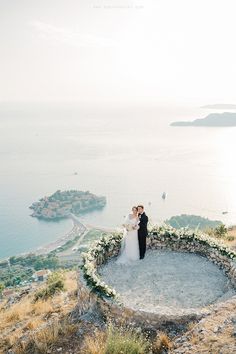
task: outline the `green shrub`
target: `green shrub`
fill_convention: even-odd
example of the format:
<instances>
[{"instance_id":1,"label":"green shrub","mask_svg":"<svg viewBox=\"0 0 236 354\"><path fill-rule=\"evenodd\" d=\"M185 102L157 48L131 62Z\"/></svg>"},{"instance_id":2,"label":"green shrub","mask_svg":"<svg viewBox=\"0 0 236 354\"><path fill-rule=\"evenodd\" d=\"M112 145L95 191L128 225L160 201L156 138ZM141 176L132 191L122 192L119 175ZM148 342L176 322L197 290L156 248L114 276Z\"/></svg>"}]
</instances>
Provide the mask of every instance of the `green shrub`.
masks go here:
<instances>
[{"instance_id":1,"label":"green shrub","mask_svg":"<svg viewBox=\"0 0 236 354\"><path fill-rule=\"evenodd\" d=\"M65 289L64 275L60 272L55 272L51 274L50 275L47 280L46 287L42 289L41 289L35 293L34 300L35 302L39 300L39 299L46 300L50 297L54 296L55 293L62 291L66 290Z\"/></svg>"},{"instance_id":2,"label":"green shrub","mask_svg":"<svg viewBox=\"0 0 236 354\"><path fill-rule=\"evenodd\" d=\"M108 329L108 334L104 350L104 354L121 354L119 353L126 354L141 354L148 353L149 348L150 344L146 338L141 334L139 334L133 330L129 329L121 328L116 328L111 325Z\"/></svg>"},{"instance_id":3,"label":"green shrub","mask_svg":"<svg viewBox=\"0 0 236 354\"><path fill-rule=\"evenodd\" d=\"M235 237L236 236L230 235L226 237L226 240L229 241L234 241Z\"/></svg>"},{"instance_id":4,"label":"green shrub","mask_svg":"<svg viewBox=\"0 0 236 354\"><path fill-rule=\"evenodd\" d=\"M5 287L3 283L0 282L0 297L2 295L2 291L3 291Z\"/></svg>"},{"instance_id":5,"label":"green shrub","mask_svg":"<svg viewBox=\"0 0 236 354\"><path fill-rule=\"evenodd\" d=\"M227 229L225 225L223 224L215 228L214 233L214 235L218 238L223 238L225 237L227 233Z\"/></svg>"}]
</instances>

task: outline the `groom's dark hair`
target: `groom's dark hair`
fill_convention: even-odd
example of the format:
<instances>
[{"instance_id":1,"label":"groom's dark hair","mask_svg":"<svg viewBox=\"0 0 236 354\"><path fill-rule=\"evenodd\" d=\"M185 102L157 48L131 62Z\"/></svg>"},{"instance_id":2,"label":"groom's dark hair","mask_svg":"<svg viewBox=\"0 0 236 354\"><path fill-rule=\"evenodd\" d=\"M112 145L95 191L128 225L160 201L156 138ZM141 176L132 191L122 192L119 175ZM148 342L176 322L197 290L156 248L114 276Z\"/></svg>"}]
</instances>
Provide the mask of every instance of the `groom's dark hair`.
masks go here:
<instances>
[{"instance_id":1,"label":"groom's dark hair","mask_svg":"<svg viewBox=\"0 0 236 354\"><path fill-rule=\"evenodd\" d=\"M144 209L144 206L143 205L140 205L136 206L141 208Z\"/></svg>"}]
</instances>

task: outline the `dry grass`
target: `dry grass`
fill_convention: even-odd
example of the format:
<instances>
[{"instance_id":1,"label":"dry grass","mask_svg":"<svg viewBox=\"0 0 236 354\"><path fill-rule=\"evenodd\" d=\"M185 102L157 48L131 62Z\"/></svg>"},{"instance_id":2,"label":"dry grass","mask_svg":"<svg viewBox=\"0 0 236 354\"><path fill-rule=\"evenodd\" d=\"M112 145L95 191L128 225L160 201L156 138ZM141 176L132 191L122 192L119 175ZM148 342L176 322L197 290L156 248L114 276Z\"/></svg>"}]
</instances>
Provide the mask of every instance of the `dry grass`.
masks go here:
<instances>
[{"instance_id":1,"label":"dry grass","mask_svg":"<svg viewBox=\"0 0 236 354\"><path fill-rule=\"evenodd\" d=\"M220 237L221 241L222 241L229 247L236 249L236 225L228 227L227 232L224 236ZM208 230L209 235L217 238L218 239L220 238L215 235L214 234L214 230Z\"/></svg>"},{"instance_id":2,"label":"dry grass","mask_svg":"<svg viewBox=\"0 0 236 354\"><path fill-rule=\"evenodd\" d=\"M158 354L163 352L163 350L168 350L172 349L173 346L171 341L167 334L163 332L160 332L157 336L157 337L153 344L152 345L152 350L153 354Z\"/></svg>"},{"instance_id":3,"label":"dry grass","mask_svg":"<svg viewBox=\"0 0 236 354\"><path fill-rule=\"evenodd\" d=\"M88 334L84 341L83 353L86 354L144 354L150 352L150 343L142 334L135 332L132 328L119 327L115 327L111 324L110 324L105 332L99 331L95 331L93 336L89 335Z\"/></svg>"},{"instance_id":4,"label":"dry grass","mask_svg":"<svg viewBox=\"0 0 236 354\"><path fill-rule=\"evenodd\" d=\"M187 326L187 331L190 331L195 327L196 323L197 322L189 322Z\"/></svg>"},{"instance_id":5,"label":"dry grass","mask_svg":"<svg viewBox=\"0 0 236 354\"><path fill-rule=\"evenodd\" d=\"M0 338L0 352L1 354L3 353L5 354L6 352L6 348L11 348L18 339L18 330L16 330L15 333L11 333L11 335L3 337Z\"/></svg>"},{"instance_id":6,"label":"dry grass","mask_svg":"<svg viewBox=\"0 0 236 354\"><path fill-rule=\"evenodd\" d=\"M22 330L26 331L30 331L35 330L41 326L42 326L44 322L43 320L39 318L35 318L34 320L34 318L30 320L24 325L26 326L22 327Z\"/></svg>"},{"instance_id":7,"label":"dry grass","mask_svg":"<svg viewBox=\"0 0 236 354\"><path fill-rule=\"evenodd\" d=\"M1 311L1 310L5 308L7 301L8 300L3 300L0 304L0 313Z\"/></svg>"},{"instance_id":8,"label":"dry grass","mask_svg":"<svg viewBox=\"0 0 236 354\"><path fill-rule=\"evenodd\" d=\"M77 290L77 281L76 272L74 271L75 272L70 272L70 276L65 277L65 285L66 289L70 292L73 292Z\"/></svg>"},{"instance_id":9,"label":"dry grass","mask_svg":"<svg viewBox=\"0 0 236 354\"><path fill-rule=\"evenodd\" d=\"M104 332L96 330L93 336L87 335L84 341L84 354L104 354L105 346L105 344L107 336Z\"/></svg>"},{"instance_id":10,"label":"dry grass","mask_svg":"<svg viewBox=\"0 0 236 354\"><path fill-rule=\"evenodd\" d=\"M65 280L66 286L69 291L61 294L57 294L53 297L45 301L41 300L34 302L34 293L29 294L22 298L20 302L12 305L8 309L5 302L1 304L0 313L0 348L3 348L3 353L8 349L15 346L18 354L25 352L26 343L17 344L19 338L26 334L30 336L31 345L39 351L43 352L46 347L50 346L53 341L57 340L58 331L70 333L73 330L68 323L63 329L63 325L59 326L54 316L53 324L46 329L38 331L38 329L46 324L48 324L52 314L57 313L57 316L64 317L75 307L77 300L75 293L77 286L75 271L65 272Z\"/></svg>"},{"instance_id":11,"label":"dry grass","mask_svg":"<svg viewBox=\"0 0 236 354\"><path fill-rule=\"evenodd\" d=\"M81 352L81 344L82 338L75 333L78 329L78 325L73 325L69 323L67 314L76 306L77 302L76 291L77 287L76 272L65 272L65 285L68 292L57 294L45 301L40 300L35 303L33 302L34 294L26 295L20 302L13 305L9 308L6 308L6 302L1 303L0 308L0 354L6 353L9 348L13 349L15 354L21 354L46 353L55 349L55 345L63 346L62 353L66 353L72 339L77 342L72 345L78 345L78 351L72 351L75 353L94 354L139 354L150 353L151 348L153 354L159 354L165 352L172 352L174 345L166 333L158 333L154 342L151 342L131 329L126 329L121 324L120 328L109 325L107 331L94 330L94 326L85 329L87 334L83 342L83 347ZM235 338L232 335L233 329L232 324L226 325L223 331L215 332L215 328L221 325L232 316L236 314L236 301L232 300L219 309L211 315L202 323L190 323L187 330L188 334L191 338L189 342L192 345L191 354L206 353L232 353L228 351L229 346L234 349L232 352L236 352ZM85 324L81 323L80 327L84 329ZM26 335L27 340L19 339ZM200 328L204 329L203 332L196 330Z\"/></svg>"},{"instance_id":12,"label":"dry grass","mask_svg":"<svg viewBox=\"0 0 236 354\"><path fill-rule=\"evenodd\" d=\"M236 249L236 226L230 226L232 227L228 227L227 232L224 236L220 237L217 237L214 233L214 229L207 229L204 231L212 237L216 237L216 239L220 239L229 247L233 247L231 248Z\"/></svg>"},{"instance_id":13,"label":"dry grass","mask_svg":"<svg viewBox=\"0 0 236 354\"><path fill-rule=\"evenodd\" d=\"M197 336L193 334L191 337L190 341L192 345L193 344L194 345L198 343L198 339L199 340Z\"/></svg>"},{"instance_id":14,"label":"dry grass","mask_svg":"<svg viewBox=\"0 0 236 354\"><path fill-rule=\"evenodd\" d=\"M233 226L229 228L226 236L226 241L225 241L227 245L233 247L231 248L236 248L236 226Z\"/></svg>"},{"instance_id":15,"label":"dry grass","mask_svg":"<svg viewBox=\"0 0 236 354\"><path fill-rule=\"evenodd\" d=\"M11 307L5 311L3 307L0 311L0 329L2 330L8 325L12 325L17 322L21 321L24 317L29 315L31 311L31 307L30 303L28 299L24 299L24 300L11 306Z\"/></svg>"},{"instance_id":16,"label":"dry grass","mask_svg":"<svg viewBox=\"0 0 236 354\"><path fill-rule=\"evenodd\" d=\"M58 321L55 321L48 325L44 328L37 331L30 336L30 342L28 343L28 347L31 347L34 351L35 352L36 350L41 353L47 353L51 345L57 341L60 331L60 325Z\"/></svg>"},{"instance_id":17,"label":"dry grass","mask_svg":"<svg viewBox=\"0 0 236 354\"><path fill-rule=\"evenodd\" d=\"M51 299L50 299L47 301L40 300L33 304L32 305L32 311L35 315L48 314L52 313L54 311L53 306Z\"/></svg>"},{"instance_id":18,"label":"dry grass","mask_svg":"<svg viewBox=\"0 0 236 354\"><path fill-rule=\"evenodd\" d=\"M27 342L23 343L21 341L17 347L18 352L22 350L22 353L47 353L51 348L54 345L62 339L68 336L71 336L75 331L77 327L69 323L67 319L63 320L65 321L54 320L35 331L31 333Z\"/></svg>"}]
</instances>

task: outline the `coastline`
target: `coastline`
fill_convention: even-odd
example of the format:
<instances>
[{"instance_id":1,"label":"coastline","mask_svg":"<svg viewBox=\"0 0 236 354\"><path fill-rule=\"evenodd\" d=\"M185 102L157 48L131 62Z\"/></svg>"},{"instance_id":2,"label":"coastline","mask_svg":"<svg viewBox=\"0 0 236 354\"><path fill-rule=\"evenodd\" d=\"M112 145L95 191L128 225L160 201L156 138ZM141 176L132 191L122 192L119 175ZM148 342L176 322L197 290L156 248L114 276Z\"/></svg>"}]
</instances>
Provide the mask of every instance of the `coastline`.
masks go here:
<instances>
[{"instance_id":1,"label":"coastline","mask_svg":"<svg viewBox=\"0 0 236 354\"><path fill-rule=\"evenodd\" d=\"M73 224L72 229L71 229L65 234L58 238L56 240L44 245L40 246L33 250L26 252L20 253L15 255L16 257L25 256L26 256L33 253L34 254L38 256L39 255L44 255L48 254L53 251L59 247L63 246L64 244L70 240L73 240L79 233L82 238L83 235L88 229L84 224L80 222L76 216L74 214L70 213L68 217L72 220ZM0 258L0 261L8 261L10 257L11 256L8 257Z\"/></svg>"},{"instance_id":2,"label":"coastline","mask_svg":"<svg viewBox=\"0 0 236 354\"><path fill-rule=\"evenodd\" d=\"M94 229L99 230L106 233L115 232L120 228L114 226L114 228L88 224L84 224L72 213L70 213L67 218L72 220L73 224L72 228L63 235L51 242L40 246L33 250L13 255L17 257L26 256L30 254L34 254L37 256L42 255L46 255L60 247L64 246L67 242L72 240L78 236L80 236L77 242L78 245L83 239L88 231ZM6 257L0 257L0 262L8 261L11 256ZM232 226L232 231L230 234L234 235L235 231L235 226ZM235 248L236 244L232 246ZM230 242L225 241L228 243Z\"/></svg>"},{"instance_id":3,"label":"coastline","mask_svg":"<svg viewBox=\"0 0 236 354\"><path fill-rule=\"evenodd\" d=\"M56 240L46 244L40 246L33 250L13 255L17 257L26 256L30 254L34 254L37 256L42 255L46 255L60 247L61 247L67 243L68 241L73 240L76 236L80 235L80 237L77 242L83 241L82 240L88 231L92 229L96 229L105 232L112 232L116 231L116 228L109 228L91 225L87 224L83 224L73 213L70 213L67 218L72 220L73 224L72 228L63 235L56 239ZM0 262L3 261L9 261L10 256L6 257L1 258L0 256Z\"/></svg>"},{"instance_id":4,"label":"coastline","mask_svg":"<svg viewBox=\"0 0 236 354\"><path fill-rule=\"evenodd\" d=\"M37 255L45 255L53 251L62 246L67 242L74 239L79 233L81 237L87 231L87 227L79 221L77 217L73 214L71 213L68 218L70 218L73 222L73 226L71 230L70 230L64 235L54 241L47 244L39 247L33 252Z\"/></svg>"}]
</instances>

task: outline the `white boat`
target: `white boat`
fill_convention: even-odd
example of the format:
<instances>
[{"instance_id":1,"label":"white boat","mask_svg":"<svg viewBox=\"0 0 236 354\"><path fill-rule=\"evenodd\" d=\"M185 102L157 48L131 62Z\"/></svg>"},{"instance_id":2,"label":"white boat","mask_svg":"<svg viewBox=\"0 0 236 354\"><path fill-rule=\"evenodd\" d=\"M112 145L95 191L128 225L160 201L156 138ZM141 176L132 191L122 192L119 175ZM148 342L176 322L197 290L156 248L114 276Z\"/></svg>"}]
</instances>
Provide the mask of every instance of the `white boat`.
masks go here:
<instances>
[{"instance_id":1,"label":"white boat","mask_svg":"<svg viewBox=\"0 0 236 354\"><path fill-rule=\"evenodd\" d=\"M165 200L167 195L167 193L165 192L163 192L162 197L163 200Z\"/></svg>"}]
</instances>

